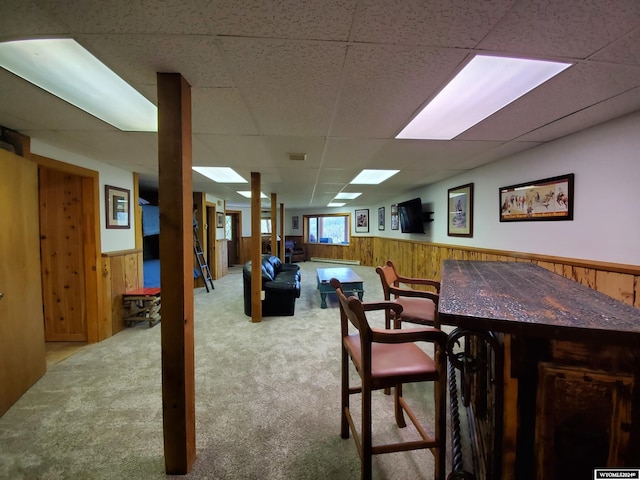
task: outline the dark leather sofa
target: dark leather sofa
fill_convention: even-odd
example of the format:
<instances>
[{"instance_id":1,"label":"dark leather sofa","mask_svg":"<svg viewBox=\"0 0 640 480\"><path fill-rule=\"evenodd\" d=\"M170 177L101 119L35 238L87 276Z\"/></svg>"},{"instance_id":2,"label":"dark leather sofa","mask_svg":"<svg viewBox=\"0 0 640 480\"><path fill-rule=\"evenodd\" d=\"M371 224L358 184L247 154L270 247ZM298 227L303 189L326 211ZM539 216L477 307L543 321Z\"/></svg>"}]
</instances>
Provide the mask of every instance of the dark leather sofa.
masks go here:
<instances>
[{"instance_id":1,"label":"dark leather sofa","mask_svg":"<svg viewBox=\"0 0 640 480\"><path fill-rule=\"evenodd\" d=\"M262 289L265 293L265 297L262 303L262 316L294 316L296 298L300 298L300 281L301 275L299 266L294 264L283 264L277 256L263 255L261 262ZM248 261L243 268L244 306L244 311L247 316L251 316L251 286L252 262Z\"/></svg>"}]
</instances>

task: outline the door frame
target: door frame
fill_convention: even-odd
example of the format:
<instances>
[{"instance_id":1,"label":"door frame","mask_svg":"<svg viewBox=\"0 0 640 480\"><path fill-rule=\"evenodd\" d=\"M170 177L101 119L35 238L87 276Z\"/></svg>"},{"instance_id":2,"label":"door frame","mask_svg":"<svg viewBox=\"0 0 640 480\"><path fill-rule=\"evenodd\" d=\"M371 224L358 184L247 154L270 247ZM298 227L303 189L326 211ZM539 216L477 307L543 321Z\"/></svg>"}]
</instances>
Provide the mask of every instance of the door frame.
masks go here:
<instances>
[{"instance_id":1,"label":"door frame","mask_svg":"<svg viewBox=\"0 0 640 480\"><path fill-rule=\"evenodd\" d=\"M96 343L110 336L111 328L109 320L105 314L105 305L103 291L104 274L99 267L101 263L100 199L99 182L99 172L73 165L35 154L30 153L28 158L32 159L41 167L79 176L82 181L83 248L85 275L87 343Z\"/></svg>"}]
</instances>

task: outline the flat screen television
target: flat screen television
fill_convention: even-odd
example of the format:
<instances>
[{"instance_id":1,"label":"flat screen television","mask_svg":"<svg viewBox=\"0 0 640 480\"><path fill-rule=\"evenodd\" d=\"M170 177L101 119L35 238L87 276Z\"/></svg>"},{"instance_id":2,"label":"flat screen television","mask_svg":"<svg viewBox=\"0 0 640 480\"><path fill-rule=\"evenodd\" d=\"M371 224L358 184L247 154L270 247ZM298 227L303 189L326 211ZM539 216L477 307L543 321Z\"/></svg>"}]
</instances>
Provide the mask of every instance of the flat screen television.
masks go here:
<instances>
[{"instance_id":1,"label":"flat screen television","mask_svg":"<svg viewBox=\"0 0 640 480\"><path fill-rule=\"evenodd\" d=\"M402 233L425 233L424 226L422 206L421 198L415 198L404 202L398 203L398 211L401 229Z\"/></svg>"}]
</instances>

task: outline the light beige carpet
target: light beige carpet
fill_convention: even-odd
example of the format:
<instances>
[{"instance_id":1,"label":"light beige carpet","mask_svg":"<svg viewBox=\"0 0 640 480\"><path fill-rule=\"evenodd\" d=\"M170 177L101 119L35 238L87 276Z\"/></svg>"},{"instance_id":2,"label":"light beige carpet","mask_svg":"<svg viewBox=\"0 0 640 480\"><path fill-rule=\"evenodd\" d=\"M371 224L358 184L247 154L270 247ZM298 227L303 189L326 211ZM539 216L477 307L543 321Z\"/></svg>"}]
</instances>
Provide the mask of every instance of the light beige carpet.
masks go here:
<instances>
[{"instance_id":1,"label":"light beige carpet","mask_svg":"<svg viewBox=\"0 0 640 480\"><path fill-rule=\"evenodd\" d=\"M243 313L241 269L234 267L226 277L215 282L215 290L207 294L203 288L195 291L195 331L197 459L189 476L174 478L283 480L311 479L359 479L360 465L353 439L342 440L339 435L340 407L340 336L336 296L329 296L328 309L320 309L320 296L316 289L315 268L337 266L312 262L302 262L302 292L293 317L268 317L254 325ZM49 367L48 371L0 420L0 479L165 479L164 469L161 402L160 325L150 328L143 322L100 343L87 346L71 357ZM431 454L425 451L381 455L374 459L374 479L433 479ZM375 392L374 440L386 441L418 435L410 427L400 430L394 424L392 397ZM420 416L431 416L431 386L407 386L405 394ZM378 277L373 268L355 266L354 270L365 280L365 300L383 299ZM374 320L382 327L382 315Z\"/></svg>"}]
</instances>

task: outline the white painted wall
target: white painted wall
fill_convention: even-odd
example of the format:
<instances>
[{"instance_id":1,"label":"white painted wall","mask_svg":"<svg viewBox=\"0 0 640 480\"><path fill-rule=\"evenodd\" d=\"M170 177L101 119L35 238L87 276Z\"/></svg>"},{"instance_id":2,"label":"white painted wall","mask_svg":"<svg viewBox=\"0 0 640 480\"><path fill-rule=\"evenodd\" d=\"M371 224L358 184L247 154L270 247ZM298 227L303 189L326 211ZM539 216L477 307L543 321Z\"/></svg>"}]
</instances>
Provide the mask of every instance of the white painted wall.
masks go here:
<instances>
[{"instance_id":1,"label":"white painted wall","mask_svg":"<svg viewBox=\"0 0 640 480\"><path fill-rule=\"evenodd\" d=\"M399 198L391 199L389 204L373 206L376 212L379 206L385 206L386 228L384 232L372 231L382 236L412 239L442 243L548 255L634 265L640 265L640 216L637 197L640 190L640 113L636 113L540 146L519 154L432 185L411 192ZM561 175L575 173L574 221L499 222L499 205L498 192L500 187ZM447 189L474 182L474 238L447 237ZM434 222L427 224L427 235L409 235L390 230L390 204L418 196L434 211Z\"/></svg>"},{"instance_id":2,"label":"white painted wall","mask_svg":"<svg viewBox=\"0 0 640 480\"><path fill-rule=\"evenodd\" d=\"M636 113L557 140L437 183L408 192L381 205L362 206L350 205L346 208L303 211L287 210L287 235L302 235L302 230L294 231L290 230L291 216L308 213L353 213L356 208L370 208L370 231L368 235L548 255L640 266L640 215L637 198L640 191L640 113ZM499 222L499 189L506 186L560 175L575 173L574 221ZM447 236L447 189L474 182L474 232L472 238ZM399 230L391 230L390 205L420 196L425 211L434 211L433 222L425 224L426 234L404 234ZM378 231L377 216L379 207L385 207L385 230Z\"/></svg>"},{"instance_id":3,"label":"white painted wall","mask_svg":"<svg viewBox=\"0 0 640 480\"><path fill-rule=\"evenodd\" d=\"M36 154L56 160L99 172L100 221L101 231L101 249L102 253L131 249L135 249L135 221L133 213L133 177L133 173L59 148L34 139L31 139L31 151ZM131 194L130 214L131 228L127 229L106 229L105 196L105 184L129 190Z\"/></svg>"},{"instance_id":4,"label":"white painted wall","mask_svg":"<svg viewBox=\"0 0 640 480\"><path fill-rule=\"evenodd\" d=\"M352 213L351 232L354 236L354 209L370 208L370 231L364 236L379 236L538 254L635 265L640 265L640 215L636 198L640 187L640 116L639 112L543 145L505 159L391 199L384 205L349 205L340 209L285 210L285 235L302 235L302 215L316 213ZM499 207L498 192L500 187L566 174L575 173L574 221L499 222ZM103 252L133 249L135 244L134 228L126 230L106 230L104 214L104 184L133 190L133 176L130 172L32 140L32 152L98 171L100 180L101 238ZM474 182L474 234L472 238L447 237L447 189ZM414 197L421 197L425 210L434 210L434 222L426 224L426 235L406 234L390 229L390 205ZM242 236L251 236L250 208L229 207L229 210L242 210ZM385 206L385 231L379 231L377 225L377 208ZM299 215L299 230L291 229L292 215Z\"/></svg>"}]
</instances>

